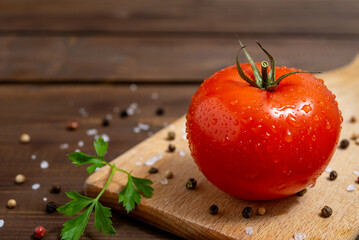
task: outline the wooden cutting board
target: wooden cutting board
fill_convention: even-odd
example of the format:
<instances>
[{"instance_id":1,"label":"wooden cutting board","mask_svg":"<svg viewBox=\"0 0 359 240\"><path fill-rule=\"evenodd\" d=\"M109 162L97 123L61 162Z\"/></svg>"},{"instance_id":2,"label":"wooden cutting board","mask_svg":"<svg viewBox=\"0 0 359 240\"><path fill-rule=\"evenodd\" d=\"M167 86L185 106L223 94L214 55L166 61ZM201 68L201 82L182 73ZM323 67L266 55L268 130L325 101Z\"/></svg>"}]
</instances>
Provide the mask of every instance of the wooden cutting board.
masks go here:
<instances>
[{"instance_id":1,"label":"wooden cutting board","mask_svg":"<svg viewBox=\"0 0 359 240\"><path fill-rule=\"evenodd\" d=\"M359 170L359 146L352 141L346 150L338 149L329 165L334 170L338 171L338 178L334 181L327 180L329 174L325 171L318 180L315 187L308 189L307 194L302 197L294 196L272 201L246 201L234 198L220 191L203 176L191 158L185 137L184 128L185 118L181 117L177 121L112 161L119 167L128 171L133 170L133 176L152 179L155 191L151 199L143 198L140 205L128 215L188 239L243 239L258 240L265 239L288 240L294 237L294 233L305 233L308 239L318 240L331 239L355 239L359 232L359 184L355 182L357 177L352 171ZM349 139L355 129L359 130L359 123L349 123L350 116L355 115L359 118L359 55L351 64L339 69L324 73L318 77L323 78L327 86L336 94L344 119L341 137ZM118 194L126 183L126 177L121 173L116 173L113 180L100 201L114 209L124 212L122 205L118 203ZM88 196L94 197L99 193L107 180L110 171L110 167L104 167L86 179L85 191ZM260 207L264 207L268 210L265 216L254 216L250 219L242 218L241 211L246 206L251 206L255 211ZM175 131L176 139L170 142L176 145L175 153L165 152L169 143L166 139L168 131ZM150 166L143 164L154 157L160 159L152 166L159 169L159 173L153 174L148 173ZM333 214L329 219L320 217L321 208L326 205L330 206L333 210ZM188 178L195 178L198 182L198 187L191 191L186 189L185 184ZM168 184L163 184L159 181L165 178L164 173L168 170L173 171L174 177L168 180ZM219 214L214 216L209 214L209 207L215 203L219 208ZM351 192L346 191L348 184L353 184L358 188ZM253 235L246 235L246 227L253 227Z\"/></svg>"}]
</instances>

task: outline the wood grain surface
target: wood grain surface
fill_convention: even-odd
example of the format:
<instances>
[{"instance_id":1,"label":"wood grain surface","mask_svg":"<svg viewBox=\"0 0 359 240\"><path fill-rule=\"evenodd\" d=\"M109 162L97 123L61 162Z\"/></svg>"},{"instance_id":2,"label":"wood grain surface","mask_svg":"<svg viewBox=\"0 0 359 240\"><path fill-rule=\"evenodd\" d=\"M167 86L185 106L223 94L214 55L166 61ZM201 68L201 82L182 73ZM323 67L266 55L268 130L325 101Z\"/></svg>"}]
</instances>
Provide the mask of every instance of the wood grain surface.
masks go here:
<instances>
[{"instance_id":1,"label":"wood grain surface","mask_svg":"<svg viewBox=\"0 0 359 240\"><path fill-rule=\"evenodd\" d=\"M328 173L324 173L318 180L314 188L310 188L307 194L303 197L293 196L282 199L270 201L246 201L234 198L220 191L208 181L197 168L190 154L184 128L185 118L179 120L112 161L118 167L133 171L134 176L151 179L154 183L154 196L150 199L144 198L139 206L129 215L189 239L290 239L296 233L305 233L309 239L354 239L359 233L359 212L358 203L359 191L347 192L346 189L349 184L356 184L357 176L352 172L359 169L359 164L356 158L359 152L359 147L353 144L346 150L337 150L329 166L338 172L339 178L335 181L328 181ZM350 138L353 130L358 128L358 124L349 123L348 119L352 116L358 114L357 107L351 103L359 101L359 54L357 58L350 66L325 74L323 78L328 87L337 95L340 108L343 112L344 119L342 137ZM118 194L126 184L126 178L120 174L116 174L101 200L107 205L124 212L122 208L122 204L118 203ZM110 167L104 167L89 177L85 184L85 193L93 198L101 191L107 180L110 171ZM256 216L250 219L241 218L241 212L246 205L256 209L264 206L267 210L266 216ZM174 142L178 150L174 153L165 152L169 142L166 138L168 131L175 131L177 136ZM159 174L149 174L147 161L160 153L161 159L153 165L159 169ZM320 217L320 211L326 204L333 209L333 215L326 219ZM195 178L198 182L198 187L192 191L187 190L185 186L186 182L189 178ZM161 182L167 169L173 172L174 178L169 180L165 186ZM219 215L213 216L209 214L208 209L213 203L219 206ZM253 235L246 234L246 227L253 227L254 231ZM138 162L143 164L138 167Z\"/></svg>"},{"instance_id":2,"label":"wood grain surface","mask_svg":"<svg viewBox=\"0 0 359 240\"><path fill-rule=\"evenodd\" d=\"M138 37L11 37L0 37L0 45L3 49L0 53L0 82L90 82L169 82L201 82L213 73L226 66L234 64L236 52L238 51L238 43L233 34L228 37L221 38L193 37L189 38L181 37L156 37L152 36ZM249 37L240 37L248 46L248 50L258 62L267 58L254 42L258 39L269 50L276 59L278 65L296 66L298 68L314 71L325 71L339 67L351 60L359 50L359 38L354 39L296 38L283 36L279 39L274 37ZM309 62L306 56L310 56Z\"/></svg>"},{"instance_id":3,"label":"wood grain surface","mask_svg":"<svg viewBox=\"0 0 359 240\"><path fill-rule=\"evenodd\" d=\"M357 25L359 21L359 7L357 0L321 0L317 1L305 0L294 0L290 1L278 0L267 1L233 0L220 1L216 0L198 1L184 0L175 2L159 0L144 1L138 0L103 0L100 5L96 0L67 0L63 1L57 0L50 1L42 0L29 1L25 0L2 0L0 6L0 30L6 31L49 31L102 32L186 32L199 33L208 32L221 33L225 32L238 33L248 32L253 33L277 33L281 35L287 33L304 33L312 35L323 34L345 34L357 36L359 32Z\"/></svg>"}]
</instances>

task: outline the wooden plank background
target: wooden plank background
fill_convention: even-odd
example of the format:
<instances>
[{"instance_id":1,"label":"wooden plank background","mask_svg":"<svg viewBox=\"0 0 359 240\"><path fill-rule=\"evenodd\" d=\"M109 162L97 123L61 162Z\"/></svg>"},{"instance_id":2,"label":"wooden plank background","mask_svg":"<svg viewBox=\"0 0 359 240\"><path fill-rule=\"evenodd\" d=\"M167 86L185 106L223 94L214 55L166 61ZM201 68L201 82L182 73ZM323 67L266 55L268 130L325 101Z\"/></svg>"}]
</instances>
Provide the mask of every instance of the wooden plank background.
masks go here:
<instances>
[{"instance_id":1,"label":"wooden plank background","mask_svg":"<svg viewBox=\"0 0 359 240\"><path fill-rule=\"evenodd\" d=\"M93 152L91 144L93 137L85 135L87 129L96 128L102 133L106 133L111 137L108 158L113 159L147 137L149 132L134 133L133 129L139 122L150 124L150 131L154 132L185 113L192 95L203 79L225 66L234 64L234 58L238 47L235 37L237 32L256 59L262 60L264 56L253 41L258 40L277 58L278 64L316 71L323 71L346 65L359 51L359 2L355 0L295 0L291 1L279 0L268 1L232 0L173 1L153 0L106 0L102 1L54 0L0 0L0 133L0 218L6 222L0 230L0 239L29 239L36 225L43 225L47 230L46 239L58 239L61 226L67 219L59 214L45 214L43 196L62 205L67 201L64 191L76 190L81 192L87 173L83 167L76 168L66 158L66 154L76 149L78 140L83 140L86 145L80 149L89 153ZM114 212L113 222L118 235L109 237L97 232L91 220L83 239L179 239L179 237ZM126 119L120 119L114 108L124 109L136 101L141 111ZM68 120L79 120L80 128L74 132L65 131L65 127ZM60 182L64 190L58 195L49 194L49 189L54 182ZM23 185L14 185L13 180L17 173L24 173L28 181ZM31 134L32 140L28 145L19 144L19 135L25 132ZM108 129L100 126L105 115L111 113L114 117ZM4 206L9 198L16 198L18 205L15 209L8 209ZM50 166L47 170L40 169L40 160L49 160ZM86 118L80 117L79 108L85 108L90 115ZM156 116L155 112L158 107L163 107L166 113L162 116ZM30 188L33 183L40 183L41 187L36 192ZM137 83L137 91L130 90L130 83ZM71 146L64 150L58 147L66 142ZM37 155L36 161L29 158L33 154Z\"/></svg>"}]
</instances>

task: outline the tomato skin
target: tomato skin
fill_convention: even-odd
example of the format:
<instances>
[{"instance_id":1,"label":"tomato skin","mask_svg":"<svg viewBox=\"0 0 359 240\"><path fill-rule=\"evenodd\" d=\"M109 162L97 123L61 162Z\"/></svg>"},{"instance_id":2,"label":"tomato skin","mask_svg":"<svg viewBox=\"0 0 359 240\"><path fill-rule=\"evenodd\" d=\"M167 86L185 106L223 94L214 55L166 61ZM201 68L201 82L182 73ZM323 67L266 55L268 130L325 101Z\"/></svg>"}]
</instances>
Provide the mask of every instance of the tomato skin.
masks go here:
<instances>
[{"instance_id":1,"label":"tomato skin","mask_svg":"<svg viewBox=\"0 0 359 240\"><path fill-rule=\"evenodd\" d=\"M238 74L235 66L230 66L216 73L204 81L193 97L187 115L186 131L192 157L206 178L223 191L238 198L250 200L266 200L279 198L294 194L314 183L327 166L336 148L341 128L342 117L334 95L327 88L322 80L316 78L311 74L293 74L282 80L273 93L248 85ZM276 67L276 78L286 73L298 70L284 67ZM253 75L249 64L240 64L246 75L253 79Z\"/></svg>"}]
</instances>

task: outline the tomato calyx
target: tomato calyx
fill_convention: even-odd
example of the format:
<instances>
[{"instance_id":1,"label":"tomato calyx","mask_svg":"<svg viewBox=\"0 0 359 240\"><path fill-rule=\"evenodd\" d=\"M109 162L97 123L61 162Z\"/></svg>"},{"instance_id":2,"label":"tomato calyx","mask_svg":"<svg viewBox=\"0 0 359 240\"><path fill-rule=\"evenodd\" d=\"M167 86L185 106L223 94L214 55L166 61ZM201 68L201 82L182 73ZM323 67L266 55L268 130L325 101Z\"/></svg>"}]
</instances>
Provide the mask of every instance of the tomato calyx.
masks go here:
<instances>
[{"instance_id":1,"label":"tomato calyx","mask_svg":"<svg viewBox=\"0 0 359 240\"><path fill-rule=\"evenodd\" d=\"M264 90L272 92L275 91L276 88L283 79L293 74L302 73L312 74L316 73L322 73L320 72L296 71L285 74L281 76L277 79L275 79L275 67L276 69L275 61L271 54L266 50L262 46L257 40L257 43L264 52L270 60L270 70L268 74L268 69L269 65L267 61L261 61L261 70L260 72L255 63L251 57L248 53L245 48L246 48L238 38L239 43L241 47L236 56L236 66L239 76L244 80L252 86ZM254 80L250 79L243 71L239 63L239 55L242 50L251 66L253 72Z\"/></svg>"}]
</instances>

